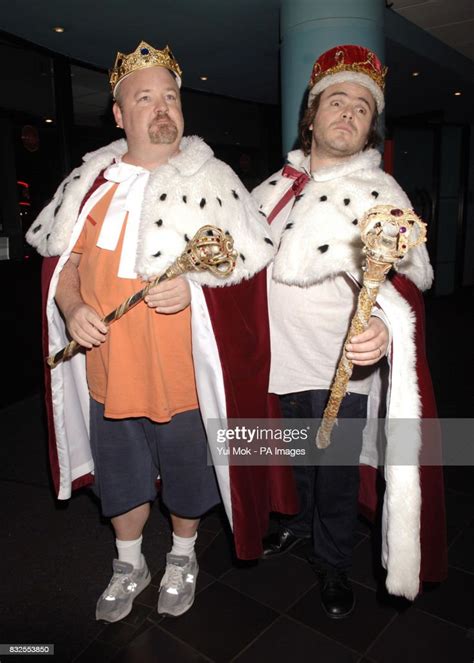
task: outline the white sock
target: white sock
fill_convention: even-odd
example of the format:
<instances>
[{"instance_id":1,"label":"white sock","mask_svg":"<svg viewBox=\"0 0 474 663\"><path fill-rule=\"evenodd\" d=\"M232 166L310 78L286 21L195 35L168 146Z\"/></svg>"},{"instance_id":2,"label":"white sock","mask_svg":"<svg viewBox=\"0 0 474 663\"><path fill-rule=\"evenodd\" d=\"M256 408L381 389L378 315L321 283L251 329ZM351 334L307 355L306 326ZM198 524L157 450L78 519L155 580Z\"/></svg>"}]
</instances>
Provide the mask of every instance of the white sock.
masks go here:
<instances>
[{"instance_id":1,"label":"white sock","mask_svg":"<svg viewBox=\"0 0 474 663\"><path fill-rule=\"evenodd\" d=\"M118 553L118 559L121 561L127 562L131 564L136 568L142 568L144 563L144 558L141 553L142 537L141 535L137 540L125 540L125 541L116 539L116 545Z\"/></svg>"},{"instance_id":2,"label":"white sock","mask_svg":"<svg viewBox=\"0 0 474 663\"><path fill-rule=\"evenodd\" d=\"M182 555L190 557L194 552L195 543L197 539L197 532L191 537L183 537L177 536L173 531L173 543L171 553L177 555Z\"/></svg>"}]
</instances>

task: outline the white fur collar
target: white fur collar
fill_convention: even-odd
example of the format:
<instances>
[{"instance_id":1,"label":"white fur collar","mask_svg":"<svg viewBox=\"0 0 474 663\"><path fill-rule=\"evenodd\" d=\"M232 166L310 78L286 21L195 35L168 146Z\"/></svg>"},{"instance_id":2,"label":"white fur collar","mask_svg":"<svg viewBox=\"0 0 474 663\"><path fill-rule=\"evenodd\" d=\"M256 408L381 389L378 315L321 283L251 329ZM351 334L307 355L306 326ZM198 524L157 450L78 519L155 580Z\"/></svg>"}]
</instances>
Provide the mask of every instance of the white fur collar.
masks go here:
<instances>
[{"instance_id":1,"label":"white fur collar","mask_svg":"<svg viewBox=\"0 0 474 663\"><path fill-rule=\"evenodd\" d=\"M86 163L102 156L106 156L107 160L115 158L120 158L126 153L127 149L127 143L125 139L120 139L98 149L85 154L82 158L82 162Z\"/></svg>"},{"instance_id":2,"label":"white fur collar","mask_svg":"<svg viewBox=\"0 0 474 663\"><path fill-rule=\"evenodd\" d=\"M179 153L168 162L151 173L142 204L135 271L145 277L160 274L183 252L187 241L203 225L210 224L218 227L232 235L239 256L234 274L224 281L206 273L195 274L191 277L200 283L213 286L233 284L250 277L265 267L272 260L274 249L264 217L260 214L245 188L232 170L225 164L214 158L212 150L199 138L194 136L182 139ZM66 250L84 198L99 174L116 158L120 158L127 150L126 141L120 140L86 155L81 166L73 171L59 187L52 201L40 214L25 237L44 257L62 255Z\"/></svg>"},{"instance_id":3,"label":"white fur collar","mask_svg":"<svg viewBox=\"0 0 474 663\"><path fill-rule=\"evenodd\" d=\"M213 156L213 151L202 139L196 136L183 137L180 145L179 152L168 161L168 165L173 166L181 175L190 176L194 174L201 168L203 164ZM97 150L85 154L82 159L84 163L96 161L103 158L111 161L115 158L120 159L127 151L127 144L126 140L122 139L116 141Z\"/></svg>"},{"instance_id":4,"label":"white fur collar","mask_svg":"<svg viewBox=\"0 0 474 663\"><path fill-rule=\"evenodd\" d=\"M315 171L311 173L311 177L318 182L325 182L365 170L380 167L381 155L376 149L369 149L368 150L360 152L352 156L345 160L340 164ZM309 173L310 159L309 155L305 155L301 150L293 150L288 155L288 162L296 168L305 170Z\"/></svg>"},{"instance_id":5,"label":"white fur collar","mask_svg":"<svg viewBox=\"0 0 474 663\"><path fill-rule=\"evenodd\" d=\"M380 153L371 149L353 156L341 165L314 173L290 210L290 205L285 206L274 219L271 228L273 238L279 249L274 263L273 278L283 283L305 287L344 271L349 271L360 275L363 256L358 222L368 209L377 204L389 204L404 208L410 208L411 204L407 196L392 177L380 169ZM425 246L413 248L396 268L407 276L423 291L431 286L433 274ZM261 211L268 216L292 185L293 179L282 176L281 170L254 190L253 194L260 206ZM309 160L300 149L289 153L289 163L302 172L309 166Z\"/></svg>"}]
</instances>

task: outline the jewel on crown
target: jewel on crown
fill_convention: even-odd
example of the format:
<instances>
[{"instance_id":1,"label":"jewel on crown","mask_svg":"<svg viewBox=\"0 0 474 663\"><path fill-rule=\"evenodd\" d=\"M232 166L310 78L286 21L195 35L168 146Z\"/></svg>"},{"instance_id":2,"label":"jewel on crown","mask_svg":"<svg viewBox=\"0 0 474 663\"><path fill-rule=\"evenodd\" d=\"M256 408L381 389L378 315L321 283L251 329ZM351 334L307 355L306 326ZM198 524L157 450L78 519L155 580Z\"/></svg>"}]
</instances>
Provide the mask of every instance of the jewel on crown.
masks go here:
<instances>
[{"instance_id":1,"label":"jewel on crown","mask_svg":"<svg viewBox=\"0 0 474 663\"><path fill-rule=\"evenodd\" d=\"M128 55L120 52L117 53L114 66L109 73L109 80L112 92L114 94L119 83L128 75L135 71L155 66L160 66L166 68L175 75L179 88L181 84L182 71L171 50L168 45L162 50L156 49L144 41L141 41L135 50Z\"/></svg>"}]
</instances>

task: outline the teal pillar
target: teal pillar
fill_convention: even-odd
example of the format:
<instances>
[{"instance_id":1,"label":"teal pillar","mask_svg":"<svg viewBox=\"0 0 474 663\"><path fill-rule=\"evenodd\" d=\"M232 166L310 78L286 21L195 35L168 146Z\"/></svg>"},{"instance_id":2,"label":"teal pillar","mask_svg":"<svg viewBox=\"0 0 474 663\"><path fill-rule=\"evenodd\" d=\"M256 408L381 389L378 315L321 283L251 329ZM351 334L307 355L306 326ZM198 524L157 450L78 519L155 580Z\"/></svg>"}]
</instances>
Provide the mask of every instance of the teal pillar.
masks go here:
<instances>
[{"instance_id":1,"label":"teal pillar","mask_svg":"<svg viewBox=\"0 0 474 663\"><path fill-rule=\"evenodd\" d=\"M281 0L280 30L281 34L281 67L282 135L284 154L293 149L297 136L297 129L302 107L303 99L314 62L321 53L339 44L355 44L367 47L374 51L383 63L385 54L384 18L385 0Z\"/></svg>"}]
</instances>

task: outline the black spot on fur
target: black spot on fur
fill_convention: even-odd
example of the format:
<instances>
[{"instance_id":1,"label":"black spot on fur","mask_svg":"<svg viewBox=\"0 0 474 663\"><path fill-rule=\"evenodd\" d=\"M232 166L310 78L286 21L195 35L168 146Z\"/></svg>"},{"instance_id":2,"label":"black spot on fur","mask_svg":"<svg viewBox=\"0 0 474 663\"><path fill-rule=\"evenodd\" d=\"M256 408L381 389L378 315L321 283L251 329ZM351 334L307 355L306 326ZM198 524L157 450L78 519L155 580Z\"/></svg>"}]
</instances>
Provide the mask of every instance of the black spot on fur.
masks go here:
<instances>
[{"instance_id":1,"label":"black spot on fur","mask_svg":"<svg viewBox=\"0 0 474 663\"><path fill-rule=\"evenodd\" d=\"M239 196L235 190L232 190L232 193L235 199L239 199Z\"/></svg>"},{"instance_id":2,"label":"black spot on fur","mask_svg":"<svg viewBox=\"0 0 474 663\"><path fill-rule=\"evenodd\" d=\"M81 175L78 174L74 176L73 179L74 180L80 179Z\"/></svg>"},{"instance_id":3,"label":"black spot on fur","mask_svg":"<svg viewBox=\"0 0 474 663\"><path fill-rule=\"evenodd\" d=\"M318 250L321 252L319 253L324 253L328 250L329 246L330 245L325 244L318 247Z\"/></svg>"},{"instance_id":4,"label":"black spot on fur","mask_svg":"<svg viewBox=\"0 0 474 663\"><path fill-rule=\"evenodd\" d=\"M323 202L327 201L327 197L328 196L324 195L320 197L320 201Z\"/></svg>"},{"instance_id":5,"label":"black spot on fur","mask_svg":"<svg viewBox=\"0 0 474 663\"><path fill-rule=\"evenodd\" d=\"M187 197L188 196L184 195L182 197L183 202L186 203L187 203Z\"/></svg>"},{"instance_id":6,"label":"black spot on fur","mask_svg":"<svg viewBox=\"0 0 474 663\"><path fill-rule=\"evenodd\" d=\"M295 199L295 203L299 201L304 195L305 194L300 194L296 196Z\"/></svg>"},{"instance_id":7,"label":"black spot on fur","mask_svg":"<svg viewBox=\"0 0 474 663\"><path fill-rule=\"evenodd\" d=\"M354 219L352 222L353 225L358 225L358 219Z\"/></svg>"},{"instance_id":8,"label":"black spot on fur","mask_svg":"<svg viewBox=\"0 0 474 663\"><path fill-rule=\"evenodd\" d=\"M222 202L220 198L218 197L216 197L216 199L221 207L222 207Z\"/></svg>"},{"instance_id":9,"label":"black spot on fur","mask_svg":"<svg viewBox=\"0 0 474 663\"><path fill-rule=\"evenodd\" d=\"M258 210L261 215L266 218L266 214L261 210Z\"/></svg>"},{"instance_id":10,"label":"black spot on fur","mask_svg":"<svg viewBox=\"0 0 474 663\"><path fill-rule=\"evenodd\" d=\"M264 240L267 243L273 246L274 245L273 241L269 238L265 237Z\"/></svg>"},{"instance_id":11,"label":"black spot on fur","mask_svg":"<svg viewBox=\"0 0 474 663\"><path fill-rule=\"evenodd\" d=\"M40 224L34 228L32 232L35 234L41 229L42 225Z\"/></svg>"},{"instance_id":12,"label":"black spot on fur","mask_svg":"<svg viewBox=\"0 0 474 663\"><path fill-rule=\"evenodd\" d=\"M378 192L374 190L374 191L371 192L371 194L374 198L378 198L379 194L379 192Z\"/></svg>"},{"instance_id":13,"label":"black spot on fur","mask_svg":"<svg viewBox=\"0 0 474 663\"><path fill-rule=\"evenodd\" d=\"M163 225L163 221L164 220L160 219L155 222L158 227L161 227Z\"/></svg>"},{"instance_id":14,"label":"black spot on fur","mask_svg":"<svg viewBox=\"0 0 474 663\"><path fill-rule=\"evenodd\" d=\"M206 204L206 199L204 198L202 198L200 202L200 208L203 209Z\"/></svg>"},{"instance_id":15,"label":"black spot on fur","mask_svg":"<svg viewBox=\"0 0 474 663\"><path fill-rule=\"evenodd\" d=\"M46 237L47 242L48 241L50 237L50 233L48 233Z\"/></svg>"},{"instance_id":16,"label":"black spot on fur","mask_svg":"<svg viewBox=\"0 0 474 663\"><path fill-rule=\"evenodd\" d=\"M277 180L273 180L269 182L269 185L275 185L277 184Z\"/></svg>"},{"instance_id":17,"label":"black spot on fur","mask_svg":"<svg viewBox=\"0 0 474 663\"><path fill-rule=\"evenodd\" d=\"M185 233L184 238L187 244L190 240L190 239L188 235L186 234Z\"/></svg>"},{"instance_id":18,"label":"black spot on fur","mask_svg":"<svg viewBox=\"0 0 474 663\"><path fill-rule=\"evenodd\" d=\"M161 255L161 251L157 251L157 253L153 254L153 257L159 257Z\"/></svg>"},{"instance_id":19,"label":"black spot on fur","mask_svg":"<svg viewBox=\"0 0 474 663\"><path fill-rule=\"evenodd\" d=\"M345 198L344 200L344 204L345 206L349 205L350 201L350 199L349 198Z\"/></svg>"},{"instance_id":20,"label":"black spot on fur","mask_svg":"<svg viewBox=\"0 0 474 663\"><path fill-rule=\"evenodd\" d=\"M230 233L227 229L225 232L225 235L230 236Z\"/></svg>"},{"instance_id":21,"label":"black spot on fur","mask_svg":"<svg viewBox=\"0 0 474 663\"><path fill-rule=\"evenodd\" d=\"M60 207L61 208L62 202L58 204L54 211L54 216L56 216L59 211Z\"/></svg>"},{"instance_id":22,"label":"black spot on fur","mask_svg":"<svg viewBox=\"0 0 474 663\"><path fill-rule=\"evenodd\" d=\"M166 192L165 194L164 192L162 195L161 193L160 200L162 201L166 200L167 196Z\"/></svg>"},{"instance_id":23,"label":"black spot on fur","mask_svg":"<svg viewBox=\"0 0 474 663\"><path fill-rule=\"evenodd\" d=\"M245 256L241 253L239 254L241 259L243 260L241 261L245 261Z\"/></svg>"},{"instance_id":24,"label":"black spot on fur","mask_svg":"<svg viewBox=\"0 0 474 663\"><path fill-rule=\"evenodd\" d=\"M290 222L286 224L285 229L285 230L290 229L292 228L294 224L292 223L294 222Z\"/></svg>"}]
</instances>

